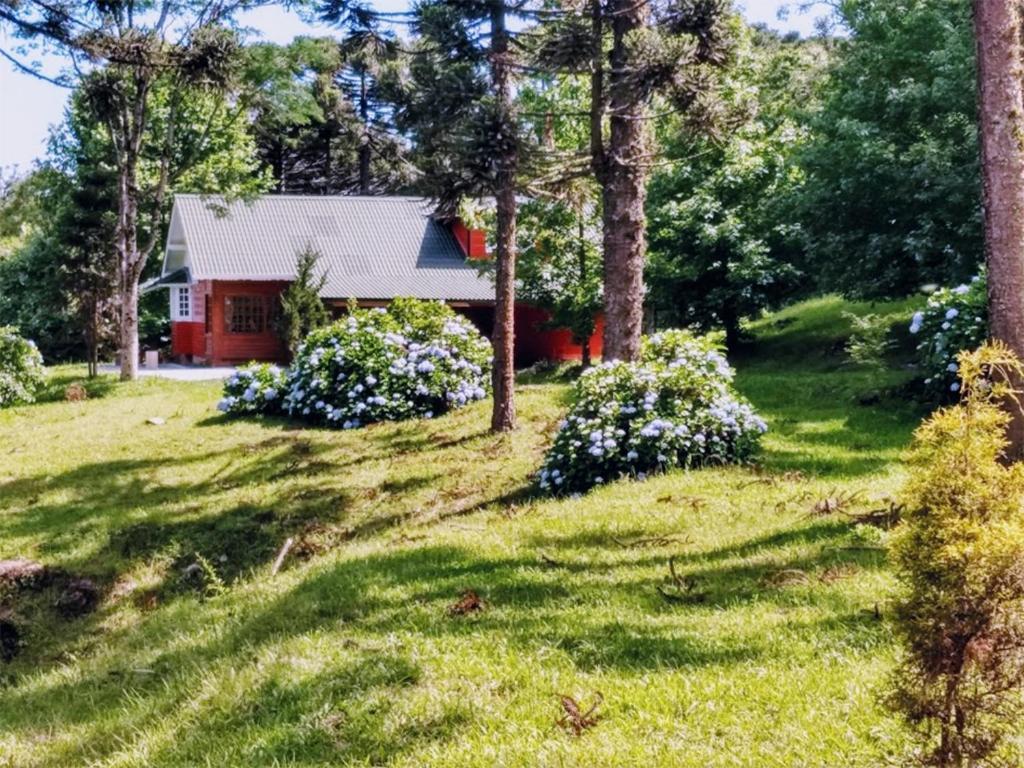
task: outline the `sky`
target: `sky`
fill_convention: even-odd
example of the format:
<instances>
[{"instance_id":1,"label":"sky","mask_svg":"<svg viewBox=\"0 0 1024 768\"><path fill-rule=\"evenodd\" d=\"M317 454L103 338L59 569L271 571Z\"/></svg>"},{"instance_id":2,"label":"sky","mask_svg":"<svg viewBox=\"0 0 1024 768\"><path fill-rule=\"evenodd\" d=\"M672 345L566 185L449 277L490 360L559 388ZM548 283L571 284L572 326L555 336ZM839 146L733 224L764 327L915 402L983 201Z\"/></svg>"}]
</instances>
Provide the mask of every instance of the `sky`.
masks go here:
<instances>
[{"instance_id":1,"label":"sky","mask_svg":"<svg viewBox=\"0 0 1024 768\"><path fill-rule=\"evenodd\" d=\"M0 60L0 169L10 169L13 165L26 172L34 162L44 156L50 127L61 121L68 90L45 82L19 71L6 60ZM330 28L306 24L295 15L278 6L267 6L243 15L240 20L243 25L254 30L250 38L283 44L300 34L331 34ZM779 19L779 9L788 4L788 0L736 0L746 19L783 31L796 31L803 35L810 35L814 30L815 13L802 14L794 12L785 19ZM405 5L404 0L379 0L377 6L384 10L394 10ZM0 48L10 51L14 46L4 33L0 31ZM46 70L55 74L59 68L59 60L44 62L53 65Z\"/></svg>"}]
</instances>

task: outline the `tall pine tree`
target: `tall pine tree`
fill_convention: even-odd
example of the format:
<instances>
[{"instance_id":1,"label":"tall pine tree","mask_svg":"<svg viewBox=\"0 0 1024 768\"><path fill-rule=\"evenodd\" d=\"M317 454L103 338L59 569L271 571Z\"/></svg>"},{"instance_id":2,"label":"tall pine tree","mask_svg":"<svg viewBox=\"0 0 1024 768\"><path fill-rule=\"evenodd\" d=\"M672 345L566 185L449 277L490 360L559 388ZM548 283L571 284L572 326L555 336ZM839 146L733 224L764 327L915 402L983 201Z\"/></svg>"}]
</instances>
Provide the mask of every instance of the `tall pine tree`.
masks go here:
<instances>
[{"instance_id":1,"label":"tall pine tree","mask_svg":"<svg viewBox=\"0 0 1024 768\"><path fill-rule=\"evenodd\" d=\"M642 328L646 243L644 206L647 180L656 156L648 123L657 117L651 108L684 114L696 128L706 127L714 114L713 69L727 62L730 14L728 0L568 0L549 16L551 21L540 43L538 60L544 68L590 76L590 158L592 171L602 189L605 324L603 346L605 359L634 360L638 353Z\"/></svg>"},{"instance_id":2,"label":"tall pine tree","mask_svg":"<svg viewBox=\"0 0 1024 768\"><path fill-rule=\"evenodd\" d=\"M420 39L409 60L410 83L396 115L399 124L415 142L417 163L421 172L420 189L439 201L441 213L453 216L463 199L494 198L495 207L495 317L492 338L494 353L492 430L501 432L514 429L516 421L514 398L514 316L516 244L516 193L529 152L520 115L514 97L514 80L521 69L510 21L521 21L530 15L524 6L497 0L465 3L458 0L427 0L416 7L413 26Z\"/></svg>"}]
</instances>

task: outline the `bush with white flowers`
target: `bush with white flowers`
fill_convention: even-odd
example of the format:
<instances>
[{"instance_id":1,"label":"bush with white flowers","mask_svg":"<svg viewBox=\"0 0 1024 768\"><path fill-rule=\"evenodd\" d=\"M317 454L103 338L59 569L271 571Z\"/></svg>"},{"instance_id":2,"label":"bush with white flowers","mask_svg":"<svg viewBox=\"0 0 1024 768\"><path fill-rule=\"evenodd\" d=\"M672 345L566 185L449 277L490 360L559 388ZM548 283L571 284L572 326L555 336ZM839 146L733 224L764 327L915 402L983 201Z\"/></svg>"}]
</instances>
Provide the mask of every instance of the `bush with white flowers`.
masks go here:
<instances>
[{"instance_id":1,"label":"bush with white flowers","mask_svg":"<svg viewBox=\"0 0 1024 768\"><path fill-rule=\"evenodd\" d=\"M938 400L947 400L955 396L960 387L958 376L957 355L964 350L974 350L987 339L987 291L985 278L983 274L974 278L971 282L954 287L940 289L930 296L924 309L915 313L909 331L921 338L917 348L919 362L926 377L925 384Z\"/></svg>"},{"instance_id":2,"label":"bush with white flowers","mask_svg":"<svg viewBox=\"0 0 1024 768\"><path fill-rule=\"evenodd\" d=\"M33 341L22 338L15 328L8 326L0 326L0 407L33 402L38 389L42 386L45 377L42 357Z\"/></svg>"},{"instance_id":3,"label":"bush with white flowers","mask_svg":"<svg viewBox=\"0 0 1024 768\"><path fill-rule=\"evenodd\" d=\"M767 426L747 401L736 394L732 386L733 371L715 344L682 331L667 331L644 340L640 363L609 362L586 371L576 383L574 403L558 432L537 478L540 489L554 493L579 492L627 475L643 480L649 474L675 468L740 462L753 455Z\"/></svg>"},{"instance_id":4,"label":"bush with white flowers","mask_svg":"<svg viewBox=\"0 0 1024 768\"><path fill-rule=\"evenodd\" d=\"M240 368L224 382L223 397L216 407L222 412L232 414L271 414L280 412L286 389L286 371L275 365L254 363Z\"/></svg>"},{"instance_id":5,"label":"bush with white flowers","mask_svg":"<svg viewBox=\"0 0 1024 768\"><path fill-rule=\"evenodd\" d=\"M299 348L288 374L284 408L288 414L329 426L352 428L379 421L435 416L487 396L492 355L491 345L468 320L458 315L442 303L397 298L387 309L353 309L347 317L311 333Z\"/></svg>"}]
</instances>

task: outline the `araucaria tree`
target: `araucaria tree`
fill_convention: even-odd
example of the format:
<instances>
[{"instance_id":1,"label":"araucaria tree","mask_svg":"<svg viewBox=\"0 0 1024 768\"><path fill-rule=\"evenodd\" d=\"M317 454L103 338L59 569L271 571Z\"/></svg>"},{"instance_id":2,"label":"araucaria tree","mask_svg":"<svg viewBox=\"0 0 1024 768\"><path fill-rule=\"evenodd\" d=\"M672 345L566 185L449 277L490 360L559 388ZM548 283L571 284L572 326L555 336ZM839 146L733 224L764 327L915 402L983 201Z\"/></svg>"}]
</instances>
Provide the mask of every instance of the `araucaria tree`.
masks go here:
<instances>
[{"instance_id":1,"label":"araucaria tree","mask_svg":"<svg viewBox=\"0 0 1024 768\"><path fill-rule=\"evenodd\" d=\"M112 144L117 187L117 209L113 246L117 257L121 375L124 380L137 377L139 352L139 283L147 261L162 236L165 202L176 165L178 173L205 154L202 145L191 147L192 155L180 155L175 133L180 119L197 97L227 89L235 78L239 46L236 35L225 26L235 13L253 4L246 0L182 0L140 6L133 0L31 0L0 5L0 26L33 43L55 48L66 56L73 68L61 78L70 84L84 72L81 84L85 103L103 125Z\"/></svg>"},{"instance_id":2,"label":"araucaria tree","mask_svg":"<svg viewBox=\"0 0 1024 768\"><path fill-rule=\"evenodd\" d=\"M979 122L984 210L985 251L988 273L990 336L1005 343L1019 356L1024 357L1024 137L1024 24L1021 5L1014 0L974 0L974 12L977 58ZM1009 441L1008 455L1013 460L1024 459L1024 414L1011 407L1013 417L1008 428ZM1019 387L1024 381L1019 378L1014 381Z\"/></svg>"},{"instance_id":3,"label":"araucaria tree","mask_svg":"<svg viewBox=\"0 0 1024 768\"><path fill-rule=\"evenodd\" d=\"M421 39L410 57L410 88L397 113L398 125L412 137L417 147L416 160L422 174L421 189L439 201L441 212L454 215L460 200L493 197L495 204L495 320L491 339L494 350L492 430L505 432L515 427L513 346L516 254L516 193L526 151L524 135L514 96L513 81L519 65L508 21L527 15L522 4L506 4L505 0L484 0L468 3L457 0L428 0L417 6L413 26Z\"/></svg>"},{"instance_id":4,"label":"araucaria tree","mask_svg":"<svg viewBox=\"0 0 1024 768\"><path fill-rule=\"evenodd\" d=\"M603 344L604 359L634 360L638 354L642 329L644 289L643 276L646 253L645 208L646 184L655 156L649 122L657 116L653 109L684 113L693 125L704 125L713 108L713 69L727 62L730 17L728 0L568 0L555 15L541 50L540 62L566 72L590 75L590 158L592 170L602 190L605 326Z\"/></svg>"}]
</instances>

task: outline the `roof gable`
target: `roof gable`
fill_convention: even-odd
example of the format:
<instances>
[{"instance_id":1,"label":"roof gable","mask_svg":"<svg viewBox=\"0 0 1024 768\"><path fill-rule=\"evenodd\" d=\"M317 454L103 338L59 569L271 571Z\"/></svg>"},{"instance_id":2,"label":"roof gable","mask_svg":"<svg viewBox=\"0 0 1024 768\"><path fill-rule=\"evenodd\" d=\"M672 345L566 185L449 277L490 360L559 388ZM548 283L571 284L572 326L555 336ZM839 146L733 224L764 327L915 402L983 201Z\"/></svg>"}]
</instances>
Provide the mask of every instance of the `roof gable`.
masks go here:
<instances>
[{"instance_id":1,"label":"roof gable","mask_svg":"<svg viewBox=\"0 0 1024 768\"><path fill-rule=\"evenodd\" d=\"M321 254L320 266L327 271L327 282L321 295L328 298L386 299L398 296L455 300L494 300L494 285L468 262L450 230L432 218L428 201L412 197L301 196L263 196L249 202L194 195L176 195L173 218L179 223L193 277L198 280L293 280L298 253L311 246Z\"/></svg>"}]
</instances>

